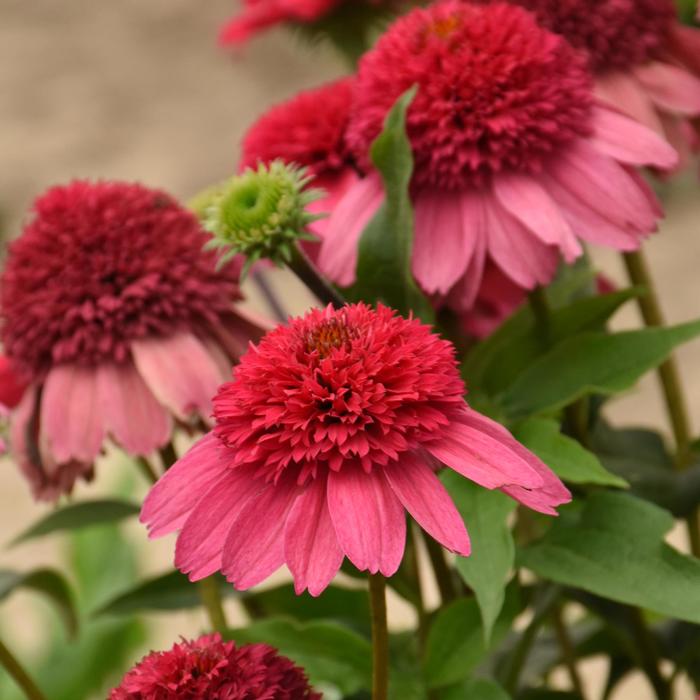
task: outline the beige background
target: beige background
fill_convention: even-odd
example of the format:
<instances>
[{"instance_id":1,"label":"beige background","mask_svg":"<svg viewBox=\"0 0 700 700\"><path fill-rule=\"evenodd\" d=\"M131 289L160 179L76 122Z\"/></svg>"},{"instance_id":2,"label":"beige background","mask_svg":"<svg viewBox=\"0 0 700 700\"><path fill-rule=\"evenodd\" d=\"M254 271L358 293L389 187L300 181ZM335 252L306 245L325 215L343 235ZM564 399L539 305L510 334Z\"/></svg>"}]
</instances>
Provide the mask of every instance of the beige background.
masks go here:
<instances>
[{"instance_id":1,"label":"beige background","mask_svg":"<svg viewBox=\"0 0 700 700\"><path fill-rule=\"evenodd\" d=\"M284 31L273 31L236 56L225 55L215 47L216 26L235 9L232 0L0 0L0 204L5 232L14 235L32 198L49 184L79 176L131 179L162 187L184 198L231 173L236 166L238 141L246 126L270 104L344 72L344 67L328 49L308 49ZM661 233L648 246L670 320L679 322L700 315L700 245L698 187L695 179L689 178L667 194L668 218ZM33 503L24 484L8 460L0 461L0 542L7 540L47 509ZM0 609L4 630L9 626L22 651L30 656L41 631L32 598L21 593ZM652 424L664 420L653 377L613 406L614 419L625 424ZM0 550L0 567L24 568L61 560L61 542L49 539L14 551ZM158 619L149 647L168 647L177 635L195 635L204 621L198 612ZM685 347L680 354L695 426L700 426L700 393L696 390L700 369L700 343ZM140 555L145 572L156 573L166 569L172 554L172 540L145 544L142 530L135 524L129 531L142 546ZM615 699L644 700L653 696L641 679L630 679ZM595 253L603 269L620 282L625 279L614 254ZM585 667L591 698L599 697L601 662L593 662ZM274 282L284 286L298 311L306 302L299 288L280 275ZM78 495L108 490L116 475L104 466L96 487L79 490ZM395 600L391 615L398 626L407 621L409 613ZM632 326L638 322L632 307L620 315L619 326ZM684 686L678 694L679 700L689 700L694 695ZM232 604L229 613L234 620L238 613Z\"/></svg>"}]
</instances>

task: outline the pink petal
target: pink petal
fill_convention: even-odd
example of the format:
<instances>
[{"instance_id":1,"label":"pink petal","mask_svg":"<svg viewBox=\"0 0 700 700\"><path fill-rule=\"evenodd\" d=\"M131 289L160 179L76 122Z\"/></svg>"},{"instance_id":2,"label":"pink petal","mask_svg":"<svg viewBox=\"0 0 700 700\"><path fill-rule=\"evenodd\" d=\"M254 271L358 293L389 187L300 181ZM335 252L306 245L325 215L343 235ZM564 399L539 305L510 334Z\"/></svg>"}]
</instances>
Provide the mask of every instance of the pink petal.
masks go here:
<instances>
[{"instance_id":1,"label":"pink petal","mask_svg":"<svg viewBox=\"0 0 700 700\"><path fill-rule=\"evenodd\" d=\"M394 492L411 515L424 530L447 549L463 556L470 556L470 541L463 521L449 494L425 460L413 453L405 453L397 463L393 463L384 468L384 474Z\"/></svg>"},{"instance_id":2,"label":"pink petal","mask_svg":"<svg viewBox=\"0 0 700 700\"><path fill-rule=\"evenodd\" d=\"M156 400L130 361L124 364L103 363L97 367L97 385L100 404L106 430L110 432L118 443L130 454L146 455L167 443L171 432L171 420L169 414Z\"/></svg>"},{"instance_id":3,"label":"pink petal","mask_svg":"<svg viewBox=\"0 0 700 700\"><path fill-rule=\"evenodd\" d=\"M655 230L657 216L646 195L625 169L613 159L600 153L584 140L580 139L569 148L562 152L556 162L552 163L550 176L587 206L623 228L630 228L639 233L649 233Z\"/></svg>"},{"instance_id":4,"label":"pink petal","mask_svg":"<svg viewBox=\"0 0 700 700\"><path fill-rule=\"evenodd\" d=\"M687 116L695 116L700 115L700 79L682 67L656 61L651 61L634 68L634 73L647 92L654 103L666 110Z\"/></svg>"},{"instance_id":5,"label":"pink petal","mask_svg":"<svg viewBox=\"0 0 700 700\"><path fill-rule=\"evenodd\" d=\"M255 478L253 469L245 468L228 468L201 498L189 515L177 540L175 558L175 566L184 573L188 574L192 582L209 576L221 568L223 548L234 522L250 499L257 495L265 486L265 482Z\"/></svg>"},{"instance_id":6,"label":"pink petal","mask_svg":"<svg viewBox=\"0 0 700 700\"><path fill-rule=\"evenodd\" d=\"M338 543L328 508L326 495L327 491L327 479L317 477L296 500L287 519L284 537L285 543L285 560L294 578L295 592L299 595L307 588L312 596L320 595L337 573L343 561L343 553Z\"/></svg>"},{"instance_id":7,"label":"pink petal","mask_svg":"<svg viewBox=\"0 0 700 700\"><path fill-rule=\"evenodd\" d=\"M412 267L414 275L421 286L427 292L444 294L450 289L465 270L474 252L477 240L481 233L481 217L476 200L473 208L462 205L462 196L458 193L439 190L425 190L415 197L415 234L412 259Z\"/></svg>"},{"instance_id":8,"label":"pink petal","mask_svg":"<svg viewBox=\"0 0 700 700\"><path fill-rule=\"evenodd\" d=\"M237 305L223 317L222 323L215 325L212 329L221 345L232 359L237 359L247 352L250 343L259 341L265 333L274 328L275 324L261 315ZM223 378L229 379L231 374L231 361Z\"/></svg>"},{"instance_id":9,"label":"pink petal","mask_svg":"<svg viewBox=\"0 0 700 700\"><path fill-rule=\"evenodd\" d=\"M331 472L328 479L328 506L340 546L346 555L359 570L367 570L372 573L380 572L385 576L391 576L397 571L404 553L406 526L404 508L378 469L368 474L359 468L346 467L338 472Z\"/></svg>"},{"instance_id":10,"label":"pink petal","mask_svg":"<svg viewBox=\"0 0 700 700\"><path fill-rule=\"evenodd\" d=\"M209 417L212 412L212 399L223 380L216 363L200 341L194 335L187 333L180 333L169 337L144 339L132 341L131 349L135 365L148 386L159 401L166 406L181 420L187 420L195 410L203 417Z\"/></svg>"},{"instance_id":11,"label":"pink petal","mask_svg":"<svg viewBox=\"0 0 700 700\"><path fill-rule=\"evenodd\" d=\"M685 26L678 23L673 24L669 38L669 42L672 47L672 52L675 58L685 65L697 75L700 75L700 30L695 27Z\"/></svg>"},{"instance_id":12,"label":"pink petal","mask_svg":"<svg viewBox=\"0 0 700 700\"><path fill-rule=\"evenodd\" d=\"M325 215L323 217L313 222L309 227L312 233L323 239L329 222L329 216L335 209L342 198L349 189L361 180L354 170L349 168L333 179L329 177L315 179L312 186L325 190L326 196L312 202L307 206L307 210L313 214Z\"/></svg>"},{"instance_id":13,"label":"pink petal","mask_svg":"<svg viewBox=\"0 0 700 700\"><path fill-rule=\"evenodd\" d=\"M468 266L464 273L450 291L447 300L449 305L456 310L467 312L471 310L482 287L486 258L486 240L484 236L479 236L475 243L475 249Z\"/></svg>"},{"instance_id":14,"label":"pink petal","mask_svg":"<svg viewBox=\"0 0 700 700\"><path fill-rule=\"evenodd\" d=\"M222 571L230 582L239 590L245 590L258 584L277 570L284 562L284 531L287 517L299 492L297 485L291 478L269 485L262 491L247 502L232 525L229 535L224 544Z\"/></svg>"},{"instance_id":15,"label":"pink petal","mask_svg":"<svg viewBox=\"0 0 700 700\"><path fill-rule=\"evenodd\" d=\"M381 179L376 173L372 173L349 188L336 207L329 218L319 256L319 266L322 272L339 285L347 286L354 283L359 241L366 226L376 213L385 198Z\"/></svg>"},{"instance_id":16,"label":"pink petal","mask_svg":"<svg viewBox=\"0 0 700 700\"><path fill-rule=\"evenodd\" d=\"M678 154L668 142L652 130L617 112L597 106L593 110L593 121L594 133L590 141L598 150L619 161L634 165L653 165L663 169L674 168L678 162Z\"/></svg>"},{"instance_id":17,"label":"pink petal","mask_svg":"<svg viewBox=\"0 0 700 700\"><path fill-rule=\"evenodd\" d=\"M490 193L485 200L488 236L488 251L491 258L504 273L519 285L527 289L550 282L556 272L559 257L556 249L545 244L526 229L520 222L504 209Z\"/></svg>"},{"instance_id":18,"label":"pink petal","mask_svg":"<svg viewBox=\"0 0 700 700\"><path fill-rule=\"evenodd\" d=\"M658 112L646 93L644 89L634 77L626 72L610 71L596 78L595 93L600 100L629 115L637 121L651 129L661 136L664 132Z\"/></svg>"},{"instance_id":19,"label":"pink petal","mask_svg":"<svg viewBox=\"0 0 700 700\"><path fill-rule=\"evenodd\" d=\"M493 189L497 198L506 210L546 244L558 246L567 262L571 262L581 254L582 250L569 225L560 210L542 185L531 175L523 175L512 173L499 173L493 180Z\"/></svg>"},{"instance_id":20,"label":"pink petal","mask_svg":"<svg viewBox=\"0 0 700 700\"><path fill-rule=\"evenodd\" d=\"M231 460L228 450L213 433L209 433L202 438L161 477L148 493L141 510L140 521L148 526L150 537L158 537L181 528L190 513L204 495L229 467Z\"/></svg>"},{"instance_id":21,"label":"pink petal","mask_svg":"<svg viewBox=\"0 0 700 700\"><path fill-rule=\"evenodd\" d=\"M75 460L90 463L96 458L100 451L105 435L104 419L98 394L97 371L93 368L69 364L52 367L46 378L41 399L41 432L55 461L59 463Z\"/></svg>"},{"instance_id":22,"label":"pink petal","mask_svg":"<svg viewBox=\"0 0 700 700\"><path fill-rule=\"evenodd\" d=\"M528 488L539 488L542 484L542 479L538 472L514 448L515 440L511 436L509 440L466 422L454 422L444 436L424 446L436 458L460 474L486 488L492 489L515 484Z\"/></svg>"},{"instance_id":23,"label":"pink petal","mask_svg":"<svg viewBox=\"0 0 700 700\"><path fill-rule=\"evenodd\" d=\"M467 407L463 415L463 420L469 425L502 442L530 466L541 478L542 483L539 487L533 488L509 485L501 488L504 493L533 509L551 515L557 515L555 507L571 501L571 494L555 474L535 455L518 442L503 426Z\"/></svg>"}]
</instances>

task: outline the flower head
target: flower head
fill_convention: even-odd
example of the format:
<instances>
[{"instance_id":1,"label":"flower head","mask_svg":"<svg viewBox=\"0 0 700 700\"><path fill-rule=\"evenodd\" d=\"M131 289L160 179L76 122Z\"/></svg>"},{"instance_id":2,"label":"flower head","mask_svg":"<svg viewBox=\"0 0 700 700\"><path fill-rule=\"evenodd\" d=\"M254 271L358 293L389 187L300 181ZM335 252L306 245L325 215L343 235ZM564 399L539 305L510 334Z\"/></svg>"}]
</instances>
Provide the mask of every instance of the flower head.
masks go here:
<instances>
[{"instance_id":1,"label":"flower head","mask_svg":"<svg viewBox=\"0 0 700 700\"><path fill-rule=\"evenodd\" d=\"M204 226L214 236L205 247L222 251L219 264L224 264L239 253L246 257L246 267L264 257L280 263L291 259L291 249L297 240L311 237L306 228L316 217L306 210L308 205L321 195L318 191L306 188L311 179L303 170L276 160L267 165L260 163L256 170L248 169L243 174L235 176L217 190L207 207Z\"/></svg>"},{"instance_id":2,"label":"flower head","mask_svg":"<svg viewBox=\"0 0 700 700\"><path fill-rule=\"evenodd\" d=\"M0 355L0 405L6 409L12 409L19 403L26 388L26 383L19 374L11 361L5 355Z\"/></svg>"},{"instance_id":3,"label":"flower head","mask_svg":"<svg viewBox=\"0 0 700 700\"><path fill-rule=\"evenodd\" d=\"M231 361L245 348L248 338L260 336L257 324L234 310L232 303L240 298L237 262L217 272L214 255L201 252L207 237L194 216L163 192L128 183L77 181L50 189L36 200L32 215L20 237L12 243L0 283L1 337L9 358L30 379L30 386L12 417L13 448L38 497L52 498L69 489L79 475L89 476L107 434L131 454L146 455L170 439L172 417L182 421L209 416L212 396Z\"/></svg>"},{"instance_id":4,"label":"flower head","mask_svg":"<svg viewBox=\"0 0 700 700\"><path fill-rule=\"evenodd\" d=\"M406 127L415 163L410 191L416 217L412 263L413 273L425 292L448 302L458 312L470 311L476 301L487 265L492 262L513 283L527 290L552 280L560 254L570 263L583 252L579 238L624 250L637 249L642 238L655 230L661 211L655 197L633 169L638 165L672 166L678 160L675 150L654 132L596 101L585 57L561 37L538 25L534 15L522 8L500 2L487 5L449 0L414 10L395 21L360 63L347 140L368 176L351 187L334 208L326 228L319 259L319 267L338 284L351 285L355 275L357 242L365 225L384 200L383 184L369 163L369 150L394 102L414 84L419 90L407 110Z\"/></svg>"},{"instance_id":5,"label":"flower head","mask_svg":"<svg viewBox=\"0 0 700 700\"><path fill-rule=\"evenodd\" d=\"M462 519L434 471L441 462L487 488L499 488L531 507L553 515L556 506L570 499L568 491L543 463L518 444L504 428L468 408L451 344L439 338L417 320L403 319L382 305L376 310L360 304L336 309L315 310L272 331L242 359L231 382L222 386L214 401L216 426L155 485L144 503L142 518L154 537L181 528L176 550L176 565L195 581L220 569L237 588L245 589L257 584L286 562L294 577L296 590L317 595L329 584L346 555L357 568L389 576L396 572L404 552L407 510L428 533L451 550L467 556L471 546Z\"/></svg>"},{"instance_id":6,"label":"flower head","mask_svg":"<svg viewBox=\"0 0 700 700\"><path fill-rule=\"evenodd\" d=\"M211 698L225 698L229 700L248 700L268 698L272 700L320 700L321 695L312 691L303 670L270 646L263 644L236 646L234 642L224 642L217 633L189 641L185 640L164 652L152 652L130 670L117 688L111 691L108 700L205 700Z\"/></svg>"}]
</instances>

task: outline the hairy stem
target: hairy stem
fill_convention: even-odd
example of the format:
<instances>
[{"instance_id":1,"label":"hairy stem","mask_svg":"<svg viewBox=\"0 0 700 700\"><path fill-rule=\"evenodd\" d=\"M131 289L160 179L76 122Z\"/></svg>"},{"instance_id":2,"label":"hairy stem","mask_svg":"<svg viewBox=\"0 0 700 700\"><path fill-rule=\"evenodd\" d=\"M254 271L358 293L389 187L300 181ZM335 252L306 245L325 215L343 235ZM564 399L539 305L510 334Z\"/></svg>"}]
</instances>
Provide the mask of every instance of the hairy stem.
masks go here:
<instances>
[{"instance_id":1,"label":"hairy stem","mask_svg":"<svg viewBox=\"0 0 700 700\"><path fill-rule=\"evenodd\" d=\"M142 457L136 457L136 463L142 473L148 481L152 484L154 484L158 481L159 477L152 465L146 458Z\"/></svg>"},{"instance_id":2,"label":"hairy stem","mask_svg":"<svg viewBox=\"0 0 700 700\"><path fill-rule=\"evenodd\" d=\"M346 304L345 300L337 291L321 274L298 245L293 247L292 252L292 257L289 263L289 267L296 275L319 300L325 304L330 304L336 309L341 308Z\"/></svg>"},{"instance_id":3,"label":"hairy stem","mask_svg":"<svg viewBox=\"0 0 700 700\"><path fill-rule=\"evenodd\" d=\"M447 604L454 600L458 597L458 590L456 586L454 577L446 560L445 552L441 545L428 535L423 532L424 541L432 566L436 581L441 597L443 604Z\"/></svg>"},{"instance_id":4,"label":"hairy stem","mask_svg":"<svg viewBox=\"0 0 700 700\"><path fill-rule=\"evenodd\" d=\"M659 668L659 654L656 642L647 626L640 609L632 606L629 610L629 617L634 630L634 634L642 660L642 667L655 691L657 700L673 700L672 687L667 679L663 677Z\"/></svg>"},{"instance_id":5,"label":"hairy stem","mask_svg":"<svg viewBox=\"0 0 700 700\"><path fill-rule=\"evenodd\" d=\"M28 700L46 700L45 696L23 667L16 658L0 639L0 664L13 679L24 694Z\"/></svg>"},{"instance_id":6,"label":"hairy stem","mask_svg":"<svg viewBox=\"0 0 700 700\"><path fill-rule=\"evenodd\" d=\"M218 582L215 576L210 576L198 582L197 583L201 600L207 612L212 629L223 635L226 631L228 627L222 602L221 594Z\"/></svg>"},{"instance_id":7,"label":"hairy stem","mask_svg":"<svg viewBox=\"0 0 700 700\"><path fill-rule=\"evenodd\" d=\"M384 577L379 574L374 575L369 574L369 589L371 618L373 669L372 680L372 700L387 700L389 681L389 656L386 599L386 583Z\"/></svg>"},{"instance_id":8,"label":"hairy stem","mask_svg":"<svg viewBox=\"0 0 700 700\"><path fill-rule=\"evenodd\" d=\"M562 607L557 605L552 612L552 619L554 630L561 653L563 663L566 667L574 690L579 697L583 700L585 699L584 686L580 675L578 671L575 650L564 621Z\"/></svg>"},{"instance_id":9,"label":"hairy stem","mask_svg":"<svg viewBox=\"0 0 700 700\"><path fill-rule=\"evenodd\" d=\"M420 569L419 564L416 526L413 524L409 531L408 544L406 552L406 559L408 568L416 590L416 602L415 607L418 620L418 640L420 653L423 655L427 639L428 625L428 620L425 608L423 592L420 576Z\"/></svg>"}]
</instances>

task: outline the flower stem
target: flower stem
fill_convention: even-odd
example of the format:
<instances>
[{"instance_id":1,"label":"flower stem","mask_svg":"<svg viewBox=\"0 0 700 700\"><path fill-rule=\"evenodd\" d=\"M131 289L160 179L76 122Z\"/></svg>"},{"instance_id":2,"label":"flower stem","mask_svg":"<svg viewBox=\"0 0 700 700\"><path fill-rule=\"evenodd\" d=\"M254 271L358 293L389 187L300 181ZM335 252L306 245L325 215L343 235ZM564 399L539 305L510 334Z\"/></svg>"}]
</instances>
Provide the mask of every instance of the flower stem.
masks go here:
<instances>
[{"instance_id":1,"label":"flower stem","mask_svg":"<svg viewBox=\"0 0 700 700\"><path fill-rule=\"evenodd\" d=\"M228 627L222 603L221 594L216 576L210 576L197 583L201 600L207 611L211 626L216 631L223 635L227 630Z\"/></svg>"},{"instance_id":2,"label":"flower stem","mask_svg":"<svg viewBox=\"0 0 700 700\"><path fill-rule=\"evenodd\" d=\"M542 287L535 287L528 295L529 302L534 318L535 326L539 332L542 343L544 347L548 347L551 339L550 309L544 288Z\"/></svg>"},{"instance_id":3,"label":"flower stem","mask_svg":"<svg viewBox=\"0 0 700 700\"><path fill-rule=\"evenodd\" d=\"M682 470L687 467L690 455L691 429L686 400L683 392L677 365L672 355L658 367L657 371L674 437L676 448L674 464L677 470ZM646 327L663 327L665 323L658 296L648 264L641 250L624 253L623 257L630 282L636 286L644 286L646 293L638 298L638 304ZM694 556L700 557L700 528L698 524L697 512L693 512L686 520L691 550Z\"/></svg>"},{"instance_id":4,"label":"flower stem","mask_svg":"<svg viewBox=\"0 0 700 700\"><path fill-rule=\"evenodd\" d=\"M418 620L418 637L419 649L422 657L427 639L428 625L428 619L425 608L423 592L420 576L420 570L418 554L417 531L413 524L408 533L408 543L406 553L407 566L414 584L416 595L416 603L415 607Z\"/></svg>"},{"instance_id":5,"label":"flower stem","mask_svg":"<svg viewBox=\"0 0 700 700\"><path fill-rule=\"evenodd\" d=\"M151 484L155 484L159 478L152 465L146 458L142 457L136 457L136 463L142 473L145 477Z\"/></svg>"},{"instance_id":6,"label":"flower stem","mask_svg":"<svg viewBox=\"0 0 700 700\"><path fill-rule=\"evenodd\" d=\"M0 664L14 680L21 689L28 700L46 700L44 695L16 658L4 644L0 639Z\"/></svg>"},{"instance_id":7,"label":"flower stem","mask_svg":"<svg viewBox=\"0 0 700 700\"><path fill-rule=\"evenodd\" d=\"M576 665L576 657L575 650L570 637L563 618L563 612L560 606L556 605L552 611L552 619L554 630L561 653L563 662L567 669L575 693L583 700L585 697L583 683Z\"/></svg>"},{"instance_id":8,"label":"flower stem","mask_svg":"<svg viewBox=\"0 0 700 700\"><path fill-rule=\"evenodd\" d=\"M458 593L452 573L447 563L444 550L439 543L425 533L423 533L425 545L431 562L436 581L442 600L443 604L447 604L454 600L458 597Z\"/></svg>"},{"instance_id":9,"label":"flower stem","mask_svg":"<svg viewBox=\"0 0 700 700\"><path fill-rule=\"evenodd\" d=\"M287 321L288 315L271 286L268 280L263 272L257 269L252 272L252 279L260 292L276 320L284 324Z\"/></svg>"},{"instance_id":10,"label":"flower stem","mask_svg":"<svg viewBox=\"0 0 700 700\"><path fill-rule=\"evenodd\" d=\"M669 682L661 673L659 667L659 655L656 641L647 626L640 609L635 607L629 607L629 618L634 630L634 634L642 661L642 667L654 689L657 700L671 700L673 696L672 688Z\"/></svg>"},{"instance_id":11,"label":"flower stem","mask_svg":"<svg viewBox=\"0 0 700 700\"><path fill-rule=\"evenodd\" d=\"M374 575L369 574L369 582L373 659L372 700L387 700L389 680L389 659L386 599L386 583L384 577L379 574Z\"/></svg>"},{"instance_id":12,"label":"flower stem","mask_svg":"<svg viewBox=\"0 0 700 700\"><path fill-rule=\"evenodd\" d=\"M290 268L296 275L319 300L325 304L330 304L337 309L341 308L346 304L345 300L337 291L321 274L297 244L292 249L292 254L291 259L288 264Z\"/></svg>"}]
</instances>

